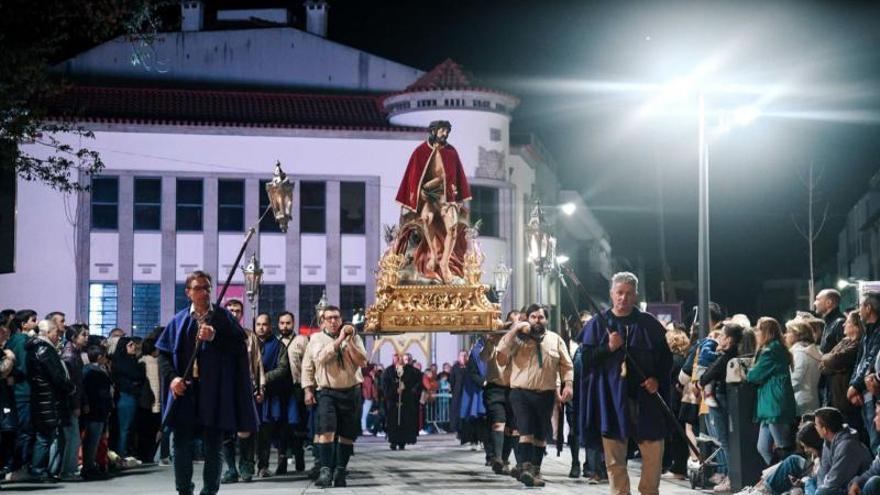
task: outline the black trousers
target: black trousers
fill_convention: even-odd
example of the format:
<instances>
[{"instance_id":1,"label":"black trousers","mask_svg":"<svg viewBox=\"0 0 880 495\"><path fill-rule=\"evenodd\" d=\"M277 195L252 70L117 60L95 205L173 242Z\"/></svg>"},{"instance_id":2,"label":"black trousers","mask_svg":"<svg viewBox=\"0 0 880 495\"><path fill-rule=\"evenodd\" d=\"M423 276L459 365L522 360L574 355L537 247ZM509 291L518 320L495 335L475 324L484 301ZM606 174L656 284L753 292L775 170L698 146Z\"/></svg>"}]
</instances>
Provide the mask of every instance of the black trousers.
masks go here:
<instances>
[{"instance_id":1,"label":"black trousers","mask_svg":"<svg viewBox=\"0 0 880 495\"><path fill-rule=\"evenodd\" d=\"M268 469L270 455L270 451L273 440L277 441L279 456L286 456L288 435L285 432L289 430L289 425L283 420L278 422L271 422L262 424L259 431L257 441L257 465L258 469Z\"/></svg>"},{"instance_id":2,"label":"black trousers","mask_svg":"<svg viewBox=\"0 0 880 495\"><path fill-rule=\"evenodd\" d=\"M252 435L247 438L239 438L235 432L225 437L223 443L223 447L224 459L227 467L227 471L233 473L239 473L243 476L254 475L255 457L255 450L257 439L255 435ZM236 467L236 445L239 449L239 458L238 467Z\"/></svg>"}]
</instances>

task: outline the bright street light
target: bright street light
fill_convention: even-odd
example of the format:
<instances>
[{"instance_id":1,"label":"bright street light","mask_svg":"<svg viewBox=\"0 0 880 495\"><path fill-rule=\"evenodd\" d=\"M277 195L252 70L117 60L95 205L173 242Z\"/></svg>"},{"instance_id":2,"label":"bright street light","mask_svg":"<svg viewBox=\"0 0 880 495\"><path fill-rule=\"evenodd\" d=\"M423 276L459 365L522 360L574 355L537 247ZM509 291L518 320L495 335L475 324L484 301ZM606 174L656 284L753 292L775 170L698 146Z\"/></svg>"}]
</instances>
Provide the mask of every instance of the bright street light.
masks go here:
<instances>
[{"instance_id":1,"label":"bright street light","mask_svg":"<svg viewBox=\"0 0 880 495\"><path fill-rule=\"evenodd\" d=\"M761 111L760 107L753 105L747 105L734 110L733 115L734 122L740 126L744 126L749 124L761 116Z\"/></svg>"},{"instance_id":2,"label":"bright street light","mask_svg":"<svg viewBox=\"0 0 880 495\"><path fill-rule=\"evenodd\" d=\"M566 263L571 259L568 256L564 255L560 255L556 257L556 263L559 265Z\"/></svg>"},{"instance_id":3,"label":"bright street light","mask_svg":"<svg viewBox=\"0 0 880 495\"><path fill-rule=\"evenodd\" d=\"M565 215L570 216L574 214L577 208L575 203L573 202L568 202L561 205L560 204L560 209Z\"/></svg>"}]
</instances>

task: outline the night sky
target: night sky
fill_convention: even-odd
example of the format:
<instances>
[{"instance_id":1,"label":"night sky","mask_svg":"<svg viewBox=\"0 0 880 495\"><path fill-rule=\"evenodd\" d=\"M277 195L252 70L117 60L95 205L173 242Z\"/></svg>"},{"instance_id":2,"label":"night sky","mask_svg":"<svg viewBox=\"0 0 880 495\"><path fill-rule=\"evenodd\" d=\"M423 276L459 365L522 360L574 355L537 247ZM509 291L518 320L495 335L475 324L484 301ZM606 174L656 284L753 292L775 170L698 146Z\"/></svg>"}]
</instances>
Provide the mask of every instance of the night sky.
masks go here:
<instances>
[{"instance_id":1,"label":"night sky","mask_svg":"<svg viewBox=\"0 0 880 495\"><path fill-rule=\"evenodd\" d=\"M659 190L663 191L668 255L674 279L696 279L697 130L696 99L685 95L649 116L638 119L639 109L657 93L622 89L663 84L693 71L706 60L719 60L704 79L758 87L760 93L744 95L714 94L707 97L709 107L729 108L761 102L765 117L713 140L710 149L710 192L712 268L712 297L735 312L755 313L763 279L808 277L806 241L796 232L791 215L806 217L806 191L800 181L811 163L825 174L819 189L820 208L830 203L829 219L817 243L817 266L834 268L837 239L847 212L867 188L867 181L880 166L880 15L880 7L845 3L716 2L651 2L477 1L471 2L330 2L329 38L427 71L449 56L486 84L512 92L524 100L514 115L513 132L536 132L560 164L562 180L581 191L611 235L614 254L636 268L643 263L648 300L659 299ZM695 304L690 294L684 295L686 305Z\"/></svg>"}]
</instances>

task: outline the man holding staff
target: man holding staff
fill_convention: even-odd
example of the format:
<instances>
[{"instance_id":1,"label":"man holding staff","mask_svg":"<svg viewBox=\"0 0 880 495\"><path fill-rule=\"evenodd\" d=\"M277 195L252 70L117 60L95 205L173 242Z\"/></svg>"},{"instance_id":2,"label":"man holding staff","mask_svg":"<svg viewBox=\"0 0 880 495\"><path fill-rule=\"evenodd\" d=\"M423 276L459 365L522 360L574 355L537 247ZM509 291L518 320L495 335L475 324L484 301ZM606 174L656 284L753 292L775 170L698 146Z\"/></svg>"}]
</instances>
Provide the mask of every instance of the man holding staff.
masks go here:
<instances>
[{"instance_id":1,"label":"man holding staff","mask_svg":"<svg viewBox=\"0 0 880 495\"><path fill-rule=\"evenodd\" d=\"M597 315L586 324L582 335L583 378L581 388L580 429L588 447L601 445L604 451L612 494L625 495L630 493L630 485L626 467L628 439L637 441L642 459L641 477L638 489L642 495L658 494L664 445L667 434L667 423L661 403L655 395L668 396L672 355L665 338L665 330L653 316L636 308L638 297L638 278L630 272L622 272L613 275L610 293L612 308Z\"/></svg>"},{"instance_id":2,"label":"man holding staff","mask_svg":"<svg viewBox=\"0 0 880 495\"><path fill-rule=\"evenodd\" d=\"M200 427L203 434L205 457L202 495L211 495L218 492L221 480L222 442L225 434L236 432L244 438L257 432L257 416L254 402L249 357L247 353L245 332L227 309L211 304L212 277L204 271L194 271L185 280L185 292L192 305L177 313L160 335L156 345L159 352L160 373L170 392L163 408L163 419L173 432L174 469L176 490L180 494L193 494L193 437ZM198 356L189 375L186 370L194 353Z\"/></svg>"}]
</instances>

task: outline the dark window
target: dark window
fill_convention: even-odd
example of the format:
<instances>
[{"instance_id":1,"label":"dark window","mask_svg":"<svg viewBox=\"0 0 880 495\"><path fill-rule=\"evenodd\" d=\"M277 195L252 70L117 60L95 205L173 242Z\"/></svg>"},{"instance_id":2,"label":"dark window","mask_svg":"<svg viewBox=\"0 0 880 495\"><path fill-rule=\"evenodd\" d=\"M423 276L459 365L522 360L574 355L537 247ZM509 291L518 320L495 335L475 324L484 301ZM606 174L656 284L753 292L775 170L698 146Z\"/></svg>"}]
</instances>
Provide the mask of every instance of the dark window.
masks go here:
<instances>
[{"instance_id":1,"label":"dark window","mask_svg":"<svg viewBox=\"0 0 880 495\"><path fill-rule=\"evenodd\" d=\"M342 285L340 288L340 306L343 317L346 321L351 321L354 313L365 309L365 286L361 285Z\"/></svg>"},{"instance_id":2,"label":"dark window","mask_svg":"<svg viewBox=\"0 0 880 495\"><path fill-rule=\"evenodd\" d=\"M117 324L118 292L117 284L113 283L90 283L89 292L89 326L92 333L103 335L107 335Z\"/></svg>"},{"instance_id":3,"label":"dark window","mask_svg":"<svg viewBox=\"0 0 880 495\"><path fill-rule=\"evenodd\" d=\"M282 284L265 284L261 286L259 298L259 304L258 313L269 313L273 327L275 327L280 313L286 310L285 295L285 286Z\"/></svg>"},{"instance_id":4,"label":"dark window","mask_svg":"<svg viewBox=\"0 0 880 495\"><path fill-rule=\"evenodd\" d=\"M177 179L177 191L176 226L178 231L202 231L203 196L203 183L201 179Z\"/></svg>"},{"instance_id":5,"label":"dark window","mask_svg":"<svg viewBox=\"0 0 880 495\"><path fill-rule=\"evenodd\" d=\"M185 283L175 283L175 313L188 308L191 306L191 301L187 297L185 293Z\"/></svg>"},{"instance_id":6,"label":"dark window","mask_svg":"<svg viewBox=\"0 0 880 495\"><path fill-rule=\"evenodd\" d=\"M135 178L134 183L134 230L160 230L161 222L161 179L155 178Z\"/></svg>"},{"instance_id":7,"label":"dark window","mask_svg":"<svg viewBox=\"0 0 880 495\"><path fill-rule=\"evenodd\" d=\"M160 323L160 308L161 304L160 293L160 284L156 283L134 283L133 288L132 311L132 336L145 337Z\"/></svg>"},{"instance_id":8,"label":"dark window","mask_svg":"<svg viewBox=\"0 0 880 495\"><path fill-rule=\"evenodd\" d=\"M479 232L481 236L488 237L499 237L499 204L498 189L490 187L480 186L472 186L471 189L472 194L470 216L471 223L474 224L480 220Z\"/></svg>"},{"instance_id":9,"label":"dark window","mask_svg":"<svg viewBox=\"0 0 880 495\"><path fill-rule=\"evenodd\" d=\"M118 216L119 186L117 177L92 178L91 191L91 205L92 209L91 220L91 229L97 229L118 230Z\"/></svg>"},{"instance_id":10,"label":"dark window","mask_svg":"<svg viewBox=\"0 0 880 495\"><path fill-rule=\"evenodd\" d=\"M300 229L301 233L325 233L326 229L326 184L323 182L300 182L301 201L300 208Z\"/></svg>"},{"instance_id":11,"label":"dark window","mask_svg":"<svg viewBox=\"0 0 880 495\"><path fill-rule=\"evenodd\" d=\"M244 231L244 181L240 180L218 180L218 232L240 232Z\"/></svg>"},{"instance_id":12,"label":"dark window","mask_svg":"<svg viewBox=\"0 0 880 495\"><path fill-rule=\"evenodd\" d=\"M501 141L501 129L495 128L491 128L490 131L490 139L491 141L496 142Z\"/></svg>"},{"instance_id":13,"label":"dark window","mask_svg":"<svg viewBox=\"0 0 880 495\"><path fill-rule=\"evenodd\" d=\"M271 209L265 216L260 223L260 232L281 232L279 225L275 220ZM262 215L269 207L269 198L265 188L265 185L270 181L266 180L261 180L259 183L259 189L258 193L259 199L259 208L258 215Z\"/></svg>"},{"instance_id":14,"label":"dark window","mask_svg":"<svg viewBox=\"0 0 880 495\"><path fill-rule=\"evenodd\" d=\"M325 290L325 285L300 285L299 308L301 325L306 325L310 327L319 327L315 307L319 302Z\"/></svg>"},{"instance_id":15,"label":"dark window","mask_svg":"<svg viewBox=\"0 0 880 495\"><path fill-rule=\"evenodd\" d=\"M341 196L340 200L341 210L340 215L341 233L346 234L365 234L365 183L361 182L342 182L340 190Z\"/></svg>"}]
</instances>

